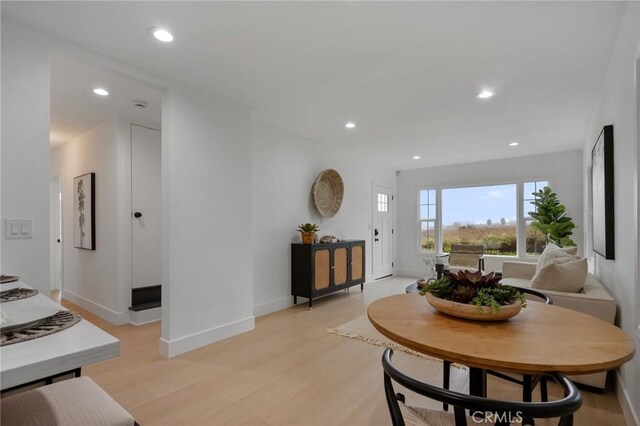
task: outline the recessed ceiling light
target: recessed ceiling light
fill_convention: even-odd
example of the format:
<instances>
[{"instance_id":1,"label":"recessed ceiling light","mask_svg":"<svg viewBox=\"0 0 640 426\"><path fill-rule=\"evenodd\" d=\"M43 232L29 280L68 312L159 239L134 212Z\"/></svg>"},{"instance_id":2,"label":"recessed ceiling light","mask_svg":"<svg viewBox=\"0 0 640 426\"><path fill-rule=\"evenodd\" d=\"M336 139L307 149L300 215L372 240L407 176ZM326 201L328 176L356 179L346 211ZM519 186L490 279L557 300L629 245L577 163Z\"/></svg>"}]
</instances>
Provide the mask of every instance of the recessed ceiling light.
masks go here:
<instances>
[{"instance_id":1,"label":"recessed ceiling light","mask_svg":"<svg viewBox=\"0 0 640 426\"><path fill-rule=\"evenodd\" d=\"M353 122L347 122L345 125L346 128L351 129L355 128L356 126L357 125Z\"/></svg>"},{"instance_id":2,"label":"recessed ceiling light","mask_svg":"<svg viewBox=\"0 0 640 426\"><path fill-rule=\"evenodd\" d=\"M158 40L167 43L172 42L174 39L172 33L165 29L156 27L154 27L150 29L150 30L154 37Z\"/></svg>"},{"instance_id":3,"label":"recessed ceiling light","mask_svg":"<svg viewBox=\"0 0 640 426\"><path fill-rule=\"evenodd\" d=\"M94 88L93 91L94 94L101 96L108 96L109 94L109 93L106 89L102 88Z\"/></svg>"},{"instance_id":4,"label":"recessed ceiling light","mask_svg":"<svg viewBox=\"0 0 640 426\"><path fill-rule=\"evenodd\" d=\"M494 94L493 91L485 89L477 95L477 98L482 99L486 99L490 98L495 95Z\"/></svg>"},{"instance_id":5,"label":"recessed ceiling light","mask_svg":"<svg viewBox=\"0 0 640 426\"><path fill-rule=\"evenodd\" d=\"M422 157L415 155L417 156L413 156L412 159L417 160L418 160Z\"/></svg>"},{"instance_id":6,"label":"recessed ceiling light","mask_svg":"<svg viewBox=\"0 0 640 426\"><path fill-rule=\"evenodd\" d=\"M519 142L513 142L509 143L509 146L514 147L514 146L518 146L519 144Z\"/></svg>"}]
</instances>

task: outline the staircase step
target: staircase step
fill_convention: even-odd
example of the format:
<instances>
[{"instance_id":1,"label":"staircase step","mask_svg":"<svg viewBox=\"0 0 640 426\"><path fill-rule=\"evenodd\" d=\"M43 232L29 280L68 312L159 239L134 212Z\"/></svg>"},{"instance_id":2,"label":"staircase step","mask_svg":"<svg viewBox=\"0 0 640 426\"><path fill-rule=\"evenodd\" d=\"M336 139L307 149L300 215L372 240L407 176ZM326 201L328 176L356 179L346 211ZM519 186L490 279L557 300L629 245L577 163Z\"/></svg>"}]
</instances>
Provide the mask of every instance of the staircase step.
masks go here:
<instances>
[{"instance_id":1,"label":"staircase step","mask_svg":"<svg viewBox=\"0 0 640 426\"><path fill-rule=\"evenodd\" d=\"M151 301L153 302L148 302L136 304L130 307L129 310L137 312L140 311L156 308L161 307L161 301Z\"/></svg>"}]
</instances>

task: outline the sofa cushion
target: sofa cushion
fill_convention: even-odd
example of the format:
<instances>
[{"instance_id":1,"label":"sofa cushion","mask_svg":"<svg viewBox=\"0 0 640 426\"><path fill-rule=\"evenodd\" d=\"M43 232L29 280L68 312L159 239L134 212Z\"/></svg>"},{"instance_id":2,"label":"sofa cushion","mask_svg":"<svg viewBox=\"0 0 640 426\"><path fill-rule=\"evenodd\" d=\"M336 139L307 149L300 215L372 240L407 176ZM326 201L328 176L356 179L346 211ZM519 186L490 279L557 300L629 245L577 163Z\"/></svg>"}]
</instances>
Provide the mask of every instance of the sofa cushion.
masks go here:
<instances>
[{"instance_id":1,"label":"sofa cushion","mask_svg":"<svg viewBox=\"0 0 640 426\"><path fill-rule=\"evenodd\" d=\"M578 293L571 293L549 290L542 290L542 292L551 297L555 305L571 309L595 316L609 323L614 324L617 308L616 300L609 293L593 274L587 272L582 291ZM515 272L503 278L502 284L523 287L531 287L531 280L527 279L529 269L533 273L533 268L524 262L512 262L506 261L503 272ZM570 379L576 382L602 389L605 387L607 374L606 372L584 375L570 376Z\"/></svg>"},{"instance_id":2,"label":"sofa cushion","mask_svg":"<svg viewBox=\"0 0 640 426\"><path fill-rule=\"evenodd\" d=\"M588 270L587 259L582 257L570 255L559 251L554 251L546 259L547 263L542 266L536 273L531 281L531 288L543 290L552 290L562 292L578 293L582 291Z\"/></svg>"},{"instance_id":3,"label":"sofa cushion","mask_svg":"<svg viewBox=\"0 0 640 426\"><path fill-rule=\"evenodd\" d=\"M554 252L562 252L571 255L577 255L577 247L560 247L552 243L548 243L539 258L536 267L536 272L540 270L543 266L549 263L549 257L554 256Z\"/></svg>"}]
</instances>

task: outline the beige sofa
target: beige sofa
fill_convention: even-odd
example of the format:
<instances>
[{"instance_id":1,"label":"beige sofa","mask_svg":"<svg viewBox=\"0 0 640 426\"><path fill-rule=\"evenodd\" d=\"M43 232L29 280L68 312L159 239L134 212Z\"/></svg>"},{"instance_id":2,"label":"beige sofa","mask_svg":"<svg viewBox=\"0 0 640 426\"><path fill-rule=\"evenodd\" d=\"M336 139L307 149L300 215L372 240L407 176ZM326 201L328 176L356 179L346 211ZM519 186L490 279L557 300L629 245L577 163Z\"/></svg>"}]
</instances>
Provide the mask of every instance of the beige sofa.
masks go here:
<instances>
[{"instance_id":1,"label":"beige sofa","mask_svg":"<svg viewBox=\"0 0 640 426\"><path fill-rule=\"evenodd\" d=\"M593 274L588 273L581 293L572 293L547 290L540 290L544 293L548 294L556 305L589 314L597 317L609 323L613 324L615 320L617 307L615 300ZM503 284L521 287L530 287L531 279L536 271L536 263L511 261L504 261L503 266ZM575 382L601 389L604 389L606 380L606 372L587 375L578 375L569 377Z\"/></svg>"}]
</instances>

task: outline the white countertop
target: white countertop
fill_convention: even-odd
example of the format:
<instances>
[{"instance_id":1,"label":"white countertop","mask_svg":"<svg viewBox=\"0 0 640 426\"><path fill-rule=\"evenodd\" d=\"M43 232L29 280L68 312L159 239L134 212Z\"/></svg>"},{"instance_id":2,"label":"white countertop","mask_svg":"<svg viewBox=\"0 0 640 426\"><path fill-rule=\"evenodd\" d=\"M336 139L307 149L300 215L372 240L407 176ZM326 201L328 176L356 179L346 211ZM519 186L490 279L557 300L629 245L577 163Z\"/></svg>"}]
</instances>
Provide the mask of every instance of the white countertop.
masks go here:
<instances>
[{"instance_id":1,"label":"white countertop","mask_svg":"<svg viewBox=\"0 0 640 426\"><path fill-rule=\"evenodd\" d=\"M120 352L120 341L83 318L80 322L64 330L42 337L27 341L0 347L0 389L5 389L48 377L60 373L80 368L86 365L119 356ZM68 310L61 305L40 293L35 296L28 298L3 304L25 305L42 305L47 304L55 306L62 310ZM19 281L0 285L0 292L19 287L30 288L25 282Z\"/></svg>"}]
</instances>

